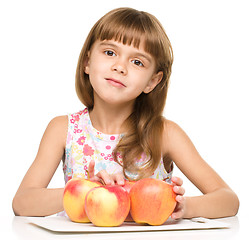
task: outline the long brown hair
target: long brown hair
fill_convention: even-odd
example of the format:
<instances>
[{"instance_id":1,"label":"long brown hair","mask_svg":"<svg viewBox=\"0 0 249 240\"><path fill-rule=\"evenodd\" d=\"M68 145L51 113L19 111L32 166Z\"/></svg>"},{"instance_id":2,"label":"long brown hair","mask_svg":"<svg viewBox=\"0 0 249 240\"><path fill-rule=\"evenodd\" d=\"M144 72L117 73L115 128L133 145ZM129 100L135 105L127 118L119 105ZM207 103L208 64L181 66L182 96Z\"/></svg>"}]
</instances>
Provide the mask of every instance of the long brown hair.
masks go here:
<instances>
[{"instance_id":1,"label":"long brown hair","mask_svg":"<svg viewBox=\"0 0 249 240\"><path fill-rule=\"evenodd\" d=\"M159 84L148 94L142 93L137 98L134 105L134 110L125 123L129 129L117 145L113 153L115 160L121 164L117 155L122 154L122 164L125 176L129 177L126 173L128 172L136 174L138 179L150 176L155 170L159 163L162 156L162 134L164 127L164 119L162 116L166 100L173 59L173 54L170 42L160 22L152 15L146 12L140 11L130 8L119 8L111 11L98 20L91 30L81 51L78 62L76 74L76 91L78 96L81 101L89 110L93 109L94 102L93 89L89 80L89 75L84 72L85 65L87 61L89 51L96 40L113 40L139 48L141 38L144 42L145 50L154 57L156 64L156 72L163 71L163 77ZM146 162L141 166L136 165L136 160L140 158L144 153L147 157Z\"/></svg>"}]
</instances>

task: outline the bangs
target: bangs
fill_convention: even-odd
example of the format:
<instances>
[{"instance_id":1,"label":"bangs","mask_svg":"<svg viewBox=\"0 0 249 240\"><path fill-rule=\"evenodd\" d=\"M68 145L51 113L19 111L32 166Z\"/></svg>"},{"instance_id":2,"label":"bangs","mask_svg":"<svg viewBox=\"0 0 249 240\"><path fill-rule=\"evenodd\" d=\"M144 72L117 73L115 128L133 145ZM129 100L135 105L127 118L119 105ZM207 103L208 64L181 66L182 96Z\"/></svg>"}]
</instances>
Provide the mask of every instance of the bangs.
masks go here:
<instances>
[{"instance_id":1,"label":"bangs","mask_svg":"<svg viewBox=\"0 0 249 240\"><path fill-rule=\"evenodd\" d=\"M146 14L148 13L138 11L133 9L133 11L127 11L127 9L122 12L117 12L113 11L113 13L105 16L97 22L96 27L94 32L94 36L93 43L97 40L102 40L100 41L109 40L113 40L122 43L126 45L132 45L138 49L142 41L145 51L150 54L154 57L158 56L162 50L160 40L158 29L155 29L155 22L152 22L151 17Z\"/></svg>"}]
</instances>

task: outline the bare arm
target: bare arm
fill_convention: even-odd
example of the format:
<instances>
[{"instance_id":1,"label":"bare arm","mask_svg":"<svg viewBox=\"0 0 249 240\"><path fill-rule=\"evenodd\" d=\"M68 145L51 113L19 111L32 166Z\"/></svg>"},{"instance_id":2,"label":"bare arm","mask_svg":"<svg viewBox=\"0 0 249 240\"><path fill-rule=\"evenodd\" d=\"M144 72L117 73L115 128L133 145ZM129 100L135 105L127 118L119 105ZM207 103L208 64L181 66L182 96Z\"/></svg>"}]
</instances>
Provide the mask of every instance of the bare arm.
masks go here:
<instances>
[{"instance_id":1,"label":"bare arm","mask_svg":"<svg viewBox=\"0 0 249 240\"><path fill-rule=\"evenodd\" d=\"M49 124L42 138L36 158L27 172L21 183L12 203L14 213L17 215L26 216L47 216L63 210L62 197L63 199L63 188L53 189L46 189L59 164L64 153L67 131L67 116L61 116L53 119Z\"/></svg>"},{"instance_id":2,"label":"bare arm","mask_svg":"<svg viewBox=\"0 0 249 240\"><path fill-rule=\"evenodd\" d=\"M203 194L202 196L192 197L185 197L185 204L183 216L185 218L199 217L200 216L210 218L216 218L236 215L239 207L239 201L237 196L215 171L202 159L191 141L184 131L176 124L170 121L166 121L164 135L165 146L164 147L164 153L169 156L183 173Z\"/></svg>"}]
</instances>

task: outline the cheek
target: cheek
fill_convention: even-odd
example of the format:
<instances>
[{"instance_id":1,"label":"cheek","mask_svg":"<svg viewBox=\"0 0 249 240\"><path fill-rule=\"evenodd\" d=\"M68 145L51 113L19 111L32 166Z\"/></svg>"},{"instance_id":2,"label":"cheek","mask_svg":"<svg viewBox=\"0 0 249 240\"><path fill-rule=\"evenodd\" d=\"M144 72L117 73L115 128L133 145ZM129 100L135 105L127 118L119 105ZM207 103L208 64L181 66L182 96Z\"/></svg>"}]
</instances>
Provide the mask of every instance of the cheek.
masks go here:
<instances>
[{"instance_id":1,"label":"cheek","mask_svg":"<svg viewBox=\"0 0 249 240\"><path fill-rule=\"evenodd\" d=\"M148 85L149 84L152 77L153 76L149 73L139 73L141 74L137 74L136 77L136 86L139 90L143 91Z\"/></svg>"},{"instance_id":2,"label":"cheek","mask_svg":"<svg viewBox=\"0 0 249 240\"><path fill-rule=\"evenodd\" d=\"M99 75L103 77L105 77L105 72L107 71L108 67L108 65L103 61L99 61L97 60L93 63L95 64L90 64L89 67L89 75L91 79L91 76L95 77Z\"/></svg>"}]
</instances>

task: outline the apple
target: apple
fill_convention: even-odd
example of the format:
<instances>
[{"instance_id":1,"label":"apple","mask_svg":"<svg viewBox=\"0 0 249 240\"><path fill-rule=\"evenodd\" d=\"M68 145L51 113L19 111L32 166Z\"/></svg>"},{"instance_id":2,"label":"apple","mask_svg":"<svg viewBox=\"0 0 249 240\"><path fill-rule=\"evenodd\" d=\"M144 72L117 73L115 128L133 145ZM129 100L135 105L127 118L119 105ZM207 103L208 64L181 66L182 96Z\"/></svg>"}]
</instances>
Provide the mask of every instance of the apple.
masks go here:
<instances>
[{"instance_id":1,"label":"apple","mask_svg":"<svg viewBox=\"0 0 249 240\"><path fill-rule=\"evenodd\" d=\"M130 197L131 205L130 209L131 215L135 222L141 224L146 223L150 225L161 225L167 220L174 210L176 205L176 201L175 199L176 195L173 190L173 186L161 180L149 178L145 178L136 182L132 187L130 193Z\"/></svg>"},{"instance_id":2,"label":"apple","mask_svg":"<svg viewBox=\"0 0 249 240\"><path fill-rule=\"evenodd\" d=\"M121 187L125 188L125 190L129 193L132 187L136 182L137 181L125 181L125 184Z\"/></svg>"},{"instance_id":3,"label":"apple","mask_svg":"<svg viewBox=\"0 0 249 240\"><path fill-rule=\"evenodd\" d=\"M85 210L85 198L87 194L92 188L97 187L101 185L102 184L98 182L94 182L81 178L73 178L67 182L64 189L63 198L63 203L64 209L70 219L74 222L79 222L83 223L90 222L90 221L87 216Z\"/></svg>"},{"instance_id":4,"label":"apple","mask_svg":"<svg viewBox=\"0 0 249 240\"><path fill-rule=\"evenodd\" d=\"M129 194L132 187L136 182L137 181L125 181L125 183L123 187ZM129 213L126 219L124 220L127 222L133 222L134 221L130 213L130 210Z\"/></svg>"},{"instance_id":5,"label":"apple","mask_svg":"<svg viewBox=\"0 0 249 240\"><path fill-rule=\"evenodd\" d=\"M90 220L95 226L104 227L110 227L119 226L123 223L127 216L129 212L130 208L130 200L128 192L122 187L118 185L105 185L107 186L102 186L94 188L88 192L85 201L85 208L87 215Z\"/></svg>"}]
</instances>

